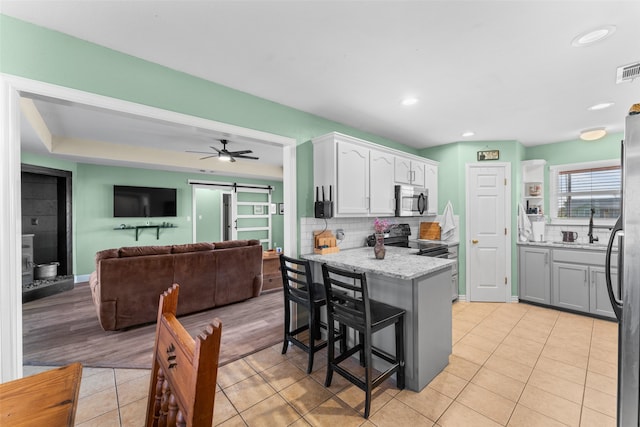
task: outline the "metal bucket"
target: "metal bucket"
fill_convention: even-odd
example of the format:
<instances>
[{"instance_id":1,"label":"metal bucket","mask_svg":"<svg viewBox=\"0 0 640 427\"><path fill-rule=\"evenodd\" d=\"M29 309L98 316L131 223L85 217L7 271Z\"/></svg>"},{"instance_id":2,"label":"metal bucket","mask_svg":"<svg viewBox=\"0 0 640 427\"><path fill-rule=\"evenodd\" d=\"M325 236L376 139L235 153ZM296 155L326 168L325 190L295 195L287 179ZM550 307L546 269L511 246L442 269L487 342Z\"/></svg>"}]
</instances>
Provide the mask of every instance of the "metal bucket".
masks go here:
<instances>
[{"instance_id":1,"label":"metal bucket","mask_svg":"<svg viewBox=\"0 0 640 427\"><path fill-rule=\"evenodd\" d=\"M59 262L53 262L49 263L43 264L38 264L34 266L34 278L37 280L45 280L54 279L57 275L57 269L59 265Z\"/></svg>"}]
</instances>

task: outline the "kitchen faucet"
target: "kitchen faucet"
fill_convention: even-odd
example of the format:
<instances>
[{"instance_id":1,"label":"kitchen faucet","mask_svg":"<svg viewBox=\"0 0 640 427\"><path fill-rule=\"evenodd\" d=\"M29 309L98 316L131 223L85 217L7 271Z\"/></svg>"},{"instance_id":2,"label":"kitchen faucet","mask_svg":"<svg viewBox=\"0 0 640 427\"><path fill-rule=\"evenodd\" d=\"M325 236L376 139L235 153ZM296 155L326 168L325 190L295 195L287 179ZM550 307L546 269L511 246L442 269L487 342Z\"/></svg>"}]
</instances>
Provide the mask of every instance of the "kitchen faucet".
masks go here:
<instances>
[{"instance_id":1,"label":"kitchen faucet","mask_svg":"<svg viewBox=\"0 0 640 427\"><path fill-rule=\"evenodd\" d=\"M595 209L591 207L591 213L589 223L589 229L588 233L589 241L590 244L600 239L597 236L593 237L593 230L594 226L593 221L593 217L595 213Z\"/></svg>"}]
</instances>

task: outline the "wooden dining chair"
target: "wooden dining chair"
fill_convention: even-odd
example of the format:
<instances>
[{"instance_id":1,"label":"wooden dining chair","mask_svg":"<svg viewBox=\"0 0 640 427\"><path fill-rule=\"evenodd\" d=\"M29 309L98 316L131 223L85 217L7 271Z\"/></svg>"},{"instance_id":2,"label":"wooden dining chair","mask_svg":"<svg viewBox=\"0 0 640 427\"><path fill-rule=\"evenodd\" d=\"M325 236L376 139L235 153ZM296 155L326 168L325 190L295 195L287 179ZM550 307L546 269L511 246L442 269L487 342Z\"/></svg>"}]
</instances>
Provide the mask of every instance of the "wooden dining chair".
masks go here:
<instances>
[{"instance_id":1,"label":"wooden dining chair","mask_svg":"<svg viewBox=\"0 0 640 427\"><path fill-rule=\"evenodd\" d=\"M179 285L175 284L160 296L153 362L150 383L146 422L146 426L172 426L208 427L212 425L222 325L216 317L195 339L191 337L175 316L178 301Z\"/></svg>"},{"instance_id":2,"label":"wooden dining chair","mask_svg":"<svg viewBox=\"0 0 640 427\"><path fill-rule=\"evenodd\" d=\"M0 426L23 426L27 427L54 426L74 426L77 405L82 373L82 364L74 363L69 365L0 384Z\"/></svg>"}]
</instances>

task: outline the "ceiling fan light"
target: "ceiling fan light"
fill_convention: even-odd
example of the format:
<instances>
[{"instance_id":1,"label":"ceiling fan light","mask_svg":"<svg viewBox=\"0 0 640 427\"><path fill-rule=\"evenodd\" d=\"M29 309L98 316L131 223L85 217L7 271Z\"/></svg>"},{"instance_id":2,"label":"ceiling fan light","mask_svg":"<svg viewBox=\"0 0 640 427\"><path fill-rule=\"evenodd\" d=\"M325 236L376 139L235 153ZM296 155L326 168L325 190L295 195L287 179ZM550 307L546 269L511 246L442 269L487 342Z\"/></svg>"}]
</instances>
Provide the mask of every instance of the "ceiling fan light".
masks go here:
<instances>
[{"instance_id":1,"label":"ceiling fan light","mask_svg":"<svg viewBox=\"0 0 640 427\"><path fill-rule=\"evenodd\" d=\"M220 154L219 156L219 160L222 161L228 162L231 161L231 156L230 156L226 154Z\"/></svg>"},{"instance_id":2,"label":"ceiling fan light","mask_svg":"<svg viewBox=\"0 0 640 427\"><path fill-rule=\"evenodd\" d=\"M592 141L600 139L606 135L606 130L603 128L596 128L594 129L590 129L581 131L580 135L580 139L587 141Z\"/></svg>"}]
</instances>

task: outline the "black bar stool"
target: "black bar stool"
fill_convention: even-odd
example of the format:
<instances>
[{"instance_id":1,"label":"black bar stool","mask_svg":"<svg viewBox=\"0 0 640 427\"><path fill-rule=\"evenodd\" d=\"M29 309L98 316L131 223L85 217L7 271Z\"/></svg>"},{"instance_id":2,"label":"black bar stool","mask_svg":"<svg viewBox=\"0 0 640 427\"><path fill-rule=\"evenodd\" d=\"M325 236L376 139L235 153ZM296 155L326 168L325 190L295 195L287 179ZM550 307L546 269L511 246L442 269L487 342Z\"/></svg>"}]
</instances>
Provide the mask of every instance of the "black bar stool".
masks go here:
<instances>
[{"instance_id":1,"label":"black bar stool","mask_svg":"<svg viewBox=\"0 0 640 427\"><path fill-rule=\"evenodd\" d=\"M320 308L326 304L325 290L323 285L312 281L311 269L309 261L292 258L280 254L280 261L284 292L284 340L282 354L286 353L290 342L308 353L308 361L307 374L312 372L314 357L315 353L327 346L327 341L321 339L320 328L327 329L327 324L320 322ZM308 322L291 331L291 307L290 302L303 306L308 313ZM305 330L309 330L309 341L308 345L296 337ZM333 332L338 338L346 337L346 334ZM344 338L340 342L343 349L345 340Z\"/></svg>"},{"instance_id":2,"label":"black bar stool","mask_svg":"<svg viewBox=\"0 0 640 427\"><path fill-rule=\"evenodd\" d=\"M403 390L405 385L404 368L405 363L404 354L404 310L369 298L365 274L336 268L323 264L322 269L327 301L327 311L328 323L338 322L341 326L346 326L358 332L359 342L352 347L341 348L339 354L335 355L335 337L332 330L328 330L328 362L325 386L330 387L334 370L366 393L364 419L369 417L372 390L396 372L397 387ZM395 356L388 353L372 345L372 334L391 325L395 325ZM364 381L339 364L360 351L360 362L365 368L365 377ZM372 379L372 354L390 363L391 367L376 377Z\"/></svg>"}]
</instances>

